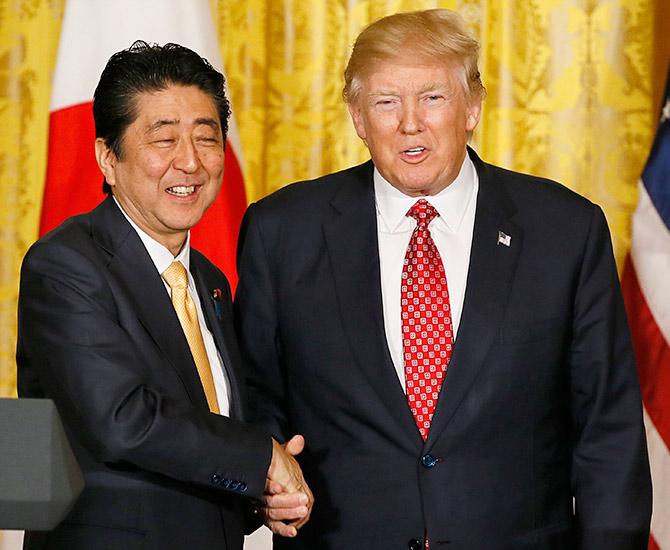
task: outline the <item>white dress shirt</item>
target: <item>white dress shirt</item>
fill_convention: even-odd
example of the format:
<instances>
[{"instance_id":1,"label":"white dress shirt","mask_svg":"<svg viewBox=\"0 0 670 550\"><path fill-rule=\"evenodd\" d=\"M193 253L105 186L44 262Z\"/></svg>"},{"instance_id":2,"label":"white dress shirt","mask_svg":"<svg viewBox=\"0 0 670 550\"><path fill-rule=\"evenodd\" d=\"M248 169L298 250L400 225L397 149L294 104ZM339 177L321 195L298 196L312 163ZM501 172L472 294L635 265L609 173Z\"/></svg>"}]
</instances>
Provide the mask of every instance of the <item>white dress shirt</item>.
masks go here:
<instances>
[{"instance_id":1,"label":"white dress shirt","mask_svg":"<svg viewBox=\"0 0 670 550\"><path fill-rule=\"evenodd\" d=\"M185 267L188 274L188 290L196 308L200 327L213 378L220 414L228 417L230 408L229 397L229 385L221 357L215 344L214 339L206 324L200 301L190 269L190 232L188 233L186 241L179 254L175 258L167 248L143 231L125 212L115 197L116 204L139 236L160 275L170 266L173 261L180 261ZM169 285L161 278L169 295L172 295Z\"/></svg>"},{"instance_id":2,"label":"white dress shirt","mask_svg":"<svg viewBox=\"0 0 670 550\"><path fill-rule=\"evenodd\" d=\"M476 200L479 184L476 170L467 153L458 176L451 184L436 196L414 197L406 195L386 181L375 167L374 178L384 320L387 343L400 383L405 387L401 314L401 279L404 259L411 236L417 224L416 220L405 215L419 198L424 198L441 214L429 224L430 232L444 264L448 286L454 337L456 341L462 311L469 265L476 206Z\"/></svg>"}]
</instances>

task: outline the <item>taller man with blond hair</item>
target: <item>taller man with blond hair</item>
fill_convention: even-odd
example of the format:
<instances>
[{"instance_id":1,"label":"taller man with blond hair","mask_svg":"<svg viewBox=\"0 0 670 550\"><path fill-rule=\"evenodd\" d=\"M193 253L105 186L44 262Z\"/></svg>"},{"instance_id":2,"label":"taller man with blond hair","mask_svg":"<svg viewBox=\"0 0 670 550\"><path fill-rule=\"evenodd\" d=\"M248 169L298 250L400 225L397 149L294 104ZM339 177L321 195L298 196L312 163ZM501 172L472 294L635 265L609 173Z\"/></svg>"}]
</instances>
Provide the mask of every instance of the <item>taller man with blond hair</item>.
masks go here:
<instances>
[{"instance_id":1,"label":"taller man with blond hair","mask_svg":"<svg viewBox=\"0 0 670 550\"><path fill-rule=\"evenodd\" d=\"M328 550L436 550L547 549L630 550L647 548L651 493L639 390L607 224L600 208L557 183L505 170L483 162L466 143L479 122L484 90L477 66L478 46L457 15L444 9L391 15L367 27L356 40L345 74L344 95L357 132L370 149L371 161L351 169L287 187L249 208L243 225L236 306L243 350L254 369L255 414L281 442L300 432L308 443L299 460L317 498L311 521L293 540L276 540L274 547Z\"/></svg>"}]
</instances>

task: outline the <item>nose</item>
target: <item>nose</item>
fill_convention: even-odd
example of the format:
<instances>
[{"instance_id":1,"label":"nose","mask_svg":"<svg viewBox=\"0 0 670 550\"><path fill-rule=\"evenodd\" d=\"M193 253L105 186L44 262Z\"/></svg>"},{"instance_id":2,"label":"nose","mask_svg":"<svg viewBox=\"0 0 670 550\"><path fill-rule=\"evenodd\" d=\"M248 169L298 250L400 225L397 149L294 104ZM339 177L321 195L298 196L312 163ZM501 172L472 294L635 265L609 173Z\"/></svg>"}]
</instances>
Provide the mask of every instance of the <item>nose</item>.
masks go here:
<instances>
[{"instance_id":1,"label":"nose","mask_svg":"<svg viewBox=\"0 0 670 550\"><path fill-rule=\"evenodd\" d=\"M405 134L413 135L422 132L424 128L423 119L420 107L416 102L409 101L403 103L401 111L400 127L400 131Z\"/></svg>"},{"instance_id":2,"label":"nose","mask_svg":"<svg viewBox=\"0 0 670 550\"><path fill-rule=\"evenodd\" d=\"M193 173L198 170L201 163L196 148L190 139L181 139L177 147L176 154L173 161L173 167L176 169L186 173Z\"/></svg>"}]
</instances>

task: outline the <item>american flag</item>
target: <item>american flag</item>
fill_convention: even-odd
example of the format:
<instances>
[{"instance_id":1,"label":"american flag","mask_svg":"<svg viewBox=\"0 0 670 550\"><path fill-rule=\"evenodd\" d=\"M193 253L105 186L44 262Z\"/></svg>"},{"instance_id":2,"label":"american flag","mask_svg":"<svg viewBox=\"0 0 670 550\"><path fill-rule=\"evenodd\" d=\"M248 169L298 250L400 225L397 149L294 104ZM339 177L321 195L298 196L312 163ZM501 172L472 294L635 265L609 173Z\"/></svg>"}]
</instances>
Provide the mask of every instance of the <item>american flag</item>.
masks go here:
<instances>
[{"instance_id":1,"label":"american flag","mask_svg":"<svg viewBox=\"0 0 670 550\"><path fill-rule=\"evenodd\" d=\"M622 285L632 334L641 386L653 485L653 511L649 549L670 550L670 293L670 77L669 73L658 131L651 152L639 183L639 199L633 218L632 241L622 276Z\"/></svg>"}]
</instances>

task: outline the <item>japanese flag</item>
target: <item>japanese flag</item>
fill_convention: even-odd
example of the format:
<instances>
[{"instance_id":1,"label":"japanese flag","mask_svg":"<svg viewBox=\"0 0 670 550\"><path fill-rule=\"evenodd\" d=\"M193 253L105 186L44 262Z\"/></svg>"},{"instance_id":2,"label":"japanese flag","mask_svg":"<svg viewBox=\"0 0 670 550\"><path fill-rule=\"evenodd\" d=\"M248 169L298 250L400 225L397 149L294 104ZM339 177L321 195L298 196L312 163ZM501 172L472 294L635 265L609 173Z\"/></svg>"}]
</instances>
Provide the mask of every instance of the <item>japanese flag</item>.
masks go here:
<instances>
[{"instance_id":1,"label":"japanese flag","mask_svg":"<svg viewBox=\"0 0 670 550\"><path fill-rule=\"evenodd\" d=\"M67 0L53 84L50 119L48 161L40 228L40 236L52 229L69 216L90 210L103 200L102 185L103 179L96 162L94 152L95 133L92 112L92 97L100 75L110 56L120 50L128 48L137 39L161 45L172 42L188 47L207 59L218 70L223 70L218 42L207 0ZM246 204L240 154L241 150L235 122L231 119L226 148L223 186L218 198L192 232L192 245L206 255L224 271L234 286L235 282L235 248L239 226Z\"/></svg>"}]
</instances>

